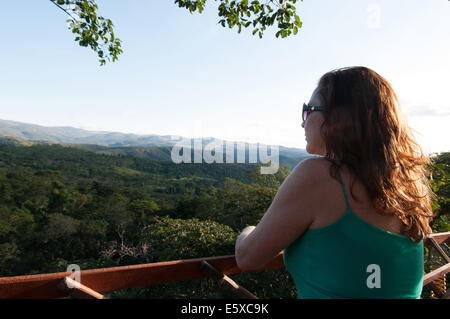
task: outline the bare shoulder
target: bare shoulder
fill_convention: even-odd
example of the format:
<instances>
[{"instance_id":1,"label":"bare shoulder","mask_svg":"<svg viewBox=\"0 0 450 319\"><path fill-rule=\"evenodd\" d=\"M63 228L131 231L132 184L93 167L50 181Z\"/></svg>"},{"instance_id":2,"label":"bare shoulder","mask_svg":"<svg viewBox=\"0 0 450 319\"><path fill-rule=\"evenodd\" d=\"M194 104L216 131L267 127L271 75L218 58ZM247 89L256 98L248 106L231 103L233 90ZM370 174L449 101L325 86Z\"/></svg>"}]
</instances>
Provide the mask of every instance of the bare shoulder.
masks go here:
<instances>
[{"instance_id":1,"label":"bare shoulder","mask_svg":"<svg viewBox=\"0 0 450 319\"><path fill-rule=\"evenodd\" d=\"M301 162L294 168L292 172L293 176L306 179L317 182L322 182L328 178L329 178L329 171L331 163L328 159L321 157L311 158L306 159Z\"/></svg>"}]
</instances>

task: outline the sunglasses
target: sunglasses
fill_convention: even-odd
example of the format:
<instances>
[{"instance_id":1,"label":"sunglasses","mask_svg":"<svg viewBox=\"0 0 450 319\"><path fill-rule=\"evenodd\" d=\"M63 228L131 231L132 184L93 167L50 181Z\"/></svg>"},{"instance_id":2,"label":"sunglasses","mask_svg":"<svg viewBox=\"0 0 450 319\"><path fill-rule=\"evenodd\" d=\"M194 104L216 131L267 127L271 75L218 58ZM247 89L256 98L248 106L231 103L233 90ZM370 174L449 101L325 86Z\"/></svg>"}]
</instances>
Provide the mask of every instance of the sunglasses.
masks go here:
<instances>
[{"instance_id":1,"label":"sunglasses","mask_svg":"<svg viewBox=\"0 0 450 319\"><path fill-rule=\"evenodd\" d=\"M326 108L323 106L310 106L304 103L303 106L302 114L302 118L303 122L305 122L310 113L314 111L322 111Z\"/></svg>"}]
</instances>

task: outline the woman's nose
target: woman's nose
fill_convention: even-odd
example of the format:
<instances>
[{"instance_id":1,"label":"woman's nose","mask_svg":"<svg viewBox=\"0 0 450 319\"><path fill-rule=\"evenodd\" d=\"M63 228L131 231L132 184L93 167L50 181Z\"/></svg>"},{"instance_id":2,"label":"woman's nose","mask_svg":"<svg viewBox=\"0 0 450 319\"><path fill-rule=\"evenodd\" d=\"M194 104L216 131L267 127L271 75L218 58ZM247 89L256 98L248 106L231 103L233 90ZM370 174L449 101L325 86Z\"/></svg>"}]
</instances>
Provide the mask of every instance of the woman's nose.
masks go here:
<instances>
[{"instance_id":1,"label":"woman's nose","mask_svg":"<svg viewBox=\"0 0 450 319\"><path fill-rule=\"evenodd\" d=\"M305 122L304 121L301 123L301 127L304 128L304 127Z\"/></svg>"}]
</instances>

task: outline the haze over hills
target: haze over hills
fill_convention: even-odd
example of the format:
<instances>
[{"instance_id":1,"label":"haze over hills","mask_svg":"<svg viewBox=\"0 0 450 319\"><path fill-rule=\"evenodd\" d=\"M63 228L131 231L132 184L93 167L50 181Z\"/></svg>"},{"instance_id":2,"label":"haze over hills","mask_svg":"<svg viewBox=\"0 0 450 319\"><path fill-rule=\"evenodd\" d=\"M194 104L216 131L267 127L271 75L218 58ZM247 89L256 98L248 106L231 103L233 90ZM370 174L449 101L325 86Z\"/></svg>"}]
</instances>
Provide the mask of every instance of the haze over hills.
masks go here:
<instances>
[{"instance_id":1,"label":"haze over hills","mask_svg":"<svg viewBox=\"0 0 450 319\"><path fill-rule=\"evenodd\" d=\"M91 131L70 127L49 127L33 124L19 122L0 119L0 135L6 135L28 140L43 141L50 141L62 143L93 144L108 146L135 146L139 145L146 146L164 146L171 145L171 136L147 135L141 135L101 131Z\"/></svg>"},{"instance_id":2,"label":"haze over hills","mask_svg":"<svg viewBox=\"0 0 450 319\"><path fill-rule=\"evenodd\" d=\"M171 151L174 145L183 140L192 145L206 145L214 141L223 141L210 137L193 139L179 136L150 134L152 135L140 135L116 132L100 131L91 131L70 127L48 127L39 125L6 120L0 120L0 134L1 138L0 143L7 144L22 145L27 146L36 143L59 143L68 146L80 148L103 154L130 156L148 158L165 161L171 161ZM311 157L305 150L279 146L279 163L282 165L288 165L292 168L301 161L306 158ZM246 143L243 142L235 144L234 158L236 159L236 152L245 148L246 162L249 162L249 147L256 149L258 145L255 143ZM258 161L260 164L260 159L258 155ZM194 159L194 154L190 157ZM259 145L265 145L260 142Z\"/></svg>"}]
</instances>

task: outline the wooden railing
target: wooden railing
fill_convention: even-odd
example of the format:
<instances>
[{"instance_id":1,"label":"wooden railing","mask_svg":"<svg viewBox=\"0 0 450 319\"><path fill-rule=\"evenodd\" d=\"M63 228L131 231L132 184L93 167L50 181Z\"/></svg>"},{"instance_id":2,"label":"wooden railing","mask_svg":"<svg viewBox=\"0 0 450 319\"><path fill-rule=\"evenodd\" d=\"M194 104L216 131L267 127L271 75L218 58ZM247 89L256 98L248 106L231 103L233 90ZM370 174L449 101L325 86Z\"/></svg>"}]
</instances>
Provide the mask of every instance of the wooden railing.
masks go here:
<instances>
[{"instance_id":1,"label":"wooden railing","mask_svg":"<svg viewBox=\"0 0 450 319\"><path fill-rule=\"evenodd\" d=\"M104 298L101 293L125 289L179 281L191 280L210 277L218 280L224 285L232 290L242 298L257 298L253 294L230 279L227 275L243 273L237 266L234 255L191 259L126 266L86 270L80 271L80 283L71 279L73 273L65 272L0 278L0 298L38 298L45 299L72 296L76 298ZM437 298L449 298L449 292L433 283L450 272L450 258L440 246L450 242L450 232L432 234L426 239L424 245L430 249L435 249L445 261L445 265L423 275L423 286L429 286ZM262 268L254 271L274 269L285 267L281 252Z\"/></svg>"}]
</instances>

